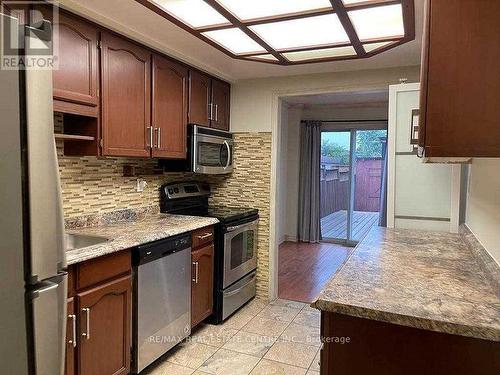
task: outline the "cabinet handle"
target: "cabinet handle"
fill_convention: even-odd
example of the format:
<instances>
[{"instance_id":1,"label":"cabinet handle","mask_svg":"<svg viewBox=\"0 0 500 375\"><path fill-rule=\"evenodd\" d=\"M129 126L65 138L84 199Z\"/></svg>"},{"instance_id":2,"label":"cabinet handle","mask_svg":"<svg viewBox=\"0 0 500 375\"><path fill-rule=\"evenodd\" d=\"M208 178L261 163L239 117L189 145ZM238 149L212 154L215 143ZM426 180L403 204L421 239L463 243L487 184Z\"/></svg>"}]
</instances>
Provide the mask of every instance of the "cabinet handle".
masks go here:
<instances>
[{"instance_id":1,"label":"cabinet handle","mask_svg":"<svg viewBox=\"0 0 500 375\"><path fill-rule=\"evenodd\" d=\"M158 133L157 134L157 148L160 149L161 147L161 128L157 128Z\"/></svg>"},{"instance_id":2,"label":"cabinet handle","mask_svg":"<svg viewBox=\"0 0 500 375\"><path fill-rule=\"evenodd\" d=\"M213 110L213 106L211 102L209 105L208 103L208 120L213 120L212 115Z\"/></svg>"},{"instance_id":3,"label":"cabinet handle","mask_svg":"<svg viewBox=\"0 0 500 375\"><path fill-rule=\"evenodd\" d=\"M147 145L149 148L153 148L153 127L149 126L147 128L149 132L149 144Z\"/></svg>"},{"instance_id":4,"label":"cabinet handle","mask_svg":"<svg viewBox=\"0 0 500 375\"><path fill-rule=\"evenodd\" d=\"M197 236L198 239L200 240L204 240L204 239L212 237L212 233L205 233L207 234Z\"/></svg>"},{"instance_id":5,"label":"cabinet handle","mask_svg":"<svg viewBox=\"0 0 500 375\"><path fill-rule=\"evenodd\" d=\"M195 267L195 276L196 277L192 278L192 282L195 282L193 283L198 284L199 276L199 263L197 262L192 262L192 266L193 264Z\"/></svg>"},{"instance_id":6,"label":"cabinet handle","mask_svg":"<svg viewBox=\"0 0 500 375\"><path fill-rule=\"evenodd\" d=\"M218 106L219 105L215 104L215 120L217 123L218 119Z\"/></svg>"},{"instance_id":7,"label":"cabinet handle","mask_svg":"<svg viewBox=\"0 0 500 375\"><path fill-rule=\"evenodd\" d=\"M71 314L67 316L72 320L72 339L67 342L70 344L72 344L73 347L76 347L77 343L76 326L76 316L75 314Z\"/></svg>"},{"instance_id":8,"label":"cabinet handle","mask_svg":"<svg viewBox=\"0 0 500 375\"><path fill-rule=\"evenodd\" d=\"M84 312L86 316L86 332L83 332L82 335L83 336L88 340L90 339L90 308L82 308L82 312Z\"/></svg>"}]
</instances>

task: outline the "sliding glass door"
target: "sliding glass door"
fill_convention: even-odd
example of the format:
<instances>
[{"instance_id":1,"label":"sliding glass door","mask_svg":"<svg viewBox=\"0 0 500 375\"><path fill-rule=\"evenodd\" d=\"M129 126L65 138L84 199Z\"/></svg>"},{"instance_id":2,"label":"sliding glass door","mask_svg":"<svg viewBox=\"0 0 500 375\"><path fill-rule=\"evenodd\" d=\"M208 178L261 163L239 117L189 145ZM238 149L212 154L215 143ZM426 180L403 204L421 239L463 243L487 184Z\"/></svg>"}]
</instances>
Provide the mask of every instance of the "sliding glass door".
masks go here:
<instances>
[{"instance_id":1,"label":"sliding glass door","mask_svg":"<svg viewBox=\"0 0 500 375\"><path fill-rule=\"evenodd\" d=\"M383 184L383 174L385 163L385 147L387 135L386 130L366 130L351 129L336 131L322 131L320 187L321 191L320 208L322 239L326 241L337 242L352 245L361 240L373 226L378 225L383 193L385 188Z\"/></svg>"}]
</instances>

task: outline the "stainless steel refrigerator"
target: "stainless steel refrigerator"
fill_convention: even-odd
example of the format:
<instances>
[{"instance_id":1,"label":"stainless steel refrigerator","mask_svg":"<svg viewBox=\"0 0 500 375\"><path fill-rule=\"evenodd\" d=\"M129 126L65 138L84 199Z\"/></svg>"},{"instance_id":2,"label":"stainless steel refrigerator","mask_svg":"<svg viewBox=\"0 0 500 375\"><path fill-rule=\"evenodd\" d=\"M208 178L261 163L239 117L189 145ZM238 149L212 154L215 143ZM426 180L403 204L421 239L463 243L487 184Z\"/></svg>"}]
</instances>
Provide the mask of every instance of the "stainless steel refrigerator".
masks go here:
<instances>
[{"instance_id":1,"label":"stainless steel refrigerator","mask_svg":"<svg viewBox=\"0 0 500 375\"><path fill-rule=\"evenodd\" d=\"M58 375L64 372L64 353L67 281L64 241L64 231L58 167L53 132L52 73L47 70L0 70L0 228L1 232L0 267L0 320L1 324L0 343L0 373L5 374L15 374ZM2 22L14 22L11 18L0 14ZM25 29L21 29L20 37L24 37Z\"/></svg>"}]
</instances>

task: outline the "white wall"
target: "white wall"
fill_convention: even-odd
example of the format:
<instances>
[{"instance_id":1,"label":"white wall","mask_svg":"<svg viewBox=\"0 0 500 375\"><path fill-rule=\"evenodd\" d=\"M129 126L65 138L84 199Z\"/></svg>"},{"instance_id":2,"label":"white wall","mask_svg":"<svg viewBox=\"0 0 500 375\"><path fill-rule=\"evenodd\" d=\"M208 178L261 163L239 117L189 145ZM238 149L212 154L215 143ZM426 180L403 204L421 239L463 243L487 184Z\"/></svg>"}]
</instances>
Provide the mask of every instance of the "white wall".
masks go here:
<instances>
[{"instance_id":1,"label":"white wall","mask_svg":"<svg viewBox=\"0 0 500 375\"><path fill-rule=\"evenodd\" d=\"M302 114L302 120L321 120L325 121L330 120L370 120L381 119L386 120L388 117L388 103L373 104L362 106L363 105L358 105L351 107L344 106L342 107L337 107L330 105L326 105L308 106L303 109Z\"/></svg>"},{"instance_id":2,"label":"white wall","mask_svg":"<svg viewBox=\"0 0 500 375\"><path fill-rule=\"evenodd\" d=\"M470 175L466 217L466 223L470 229L495 260L500 264L500 159L474 159L470 168Z\"/></svg>"},{"instance_id":3,"label":"white wall","mask_svg":"<svg viewBox=\"0 0 500 375\"><path fill-rule=\"evenodd\" d=\"M419 78L419 66L407 67L323 74L319 74L238 81L232 85L231 94L231 130L235 132L272 132L272 120L276 110L274 106L273 97L277 95L282 96L324 92L347 91L378 89L386 89L388 85L398 83L400 78L406 78L411 82L417 82Z\"/></svg>"}]
</instances>

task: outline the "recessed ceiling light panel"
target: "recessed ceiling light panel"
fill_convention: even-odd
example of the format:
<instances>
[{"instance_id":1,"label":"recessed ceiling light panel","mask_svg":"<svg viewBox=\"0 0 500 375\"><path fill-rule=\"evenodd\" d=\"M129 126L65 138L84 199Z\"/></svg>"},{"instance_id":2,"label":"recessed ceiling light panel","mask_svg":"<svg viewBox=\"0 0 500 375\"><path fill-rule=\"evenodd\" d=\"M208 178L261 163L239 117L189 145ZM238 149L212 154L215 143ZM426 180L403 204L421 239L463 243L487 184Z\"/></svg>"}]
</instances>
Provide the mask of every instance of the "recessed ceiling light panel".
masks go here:
<instances>
[{"instance_id":1,"label":"recessed ceiling light panel","mask_svg":"<svg viewBox=\"0 0 500 375\"><path fill-rule=\"evenodd\" d=\"M387 37L403 37L405 33L403 18L402 7L400 4L396 4L350 11L348 13L358 36L361 41Z\"/></svg>"},{"instance_id":2,"label":"recessed ceiling light panel","mask_svg":"<svg viewBox=\"0 0 500 375\"><path fill-rule=\"evenodd\" d=\"M329 0L253 0L219 0L218 2L241 20L248 20L300 13L323 9L332 9L331 4Z\"/></svg>"},{"instance_id":3,"label":"recessed ceiling light panel","mask_svg":"<svg viewBox=\"0 0 500 375\"><path fill-rule=\"evenodd\" d=\"M338 18L336 14L329 14L327 15L317 16L278 22L274 22L250 26L250 30L254 31L258 35L276 50L281 50L294 48L320 46L339 43L349 43L349 38Z\"/></svg>"},{"instance_id":4,"label":"recessed ceiling light panel","mask_svg":"<svg viewBox=\"0 0 500 375\"><path fill-rule=\"evenodd\" d=\"M212 30L214 31L203 32L202 35L206 36L223 47L229 50L233 53L238 55L239 54L256 53L267 52L263 47L252 39L242 31L238 28L229 28L231 29Z\"/></svg>"},{"instance_id":5,"label":"recessed ceiling light panel","mask_svg":"<svg viewBox=\"0 0 500 375\"><path fill-rule=\"evenodd\" d=\"M233 58L285 65L359 58L368 58L401 45L415 39L415 17L414 0L135 0L156 13Z\"/></svg>"},{"instance_id":6,"label":"recessed ceiling light panel","mask_svg":"<svg viewBox=\"0 0 500 375\"><path fill-rule=\"evenodd\" d=\"M283 56L289 60L294 62L301 61L315 60L318 59L334 58L350 56L356 56L356 52L352 46L344 47L329 48L313 50L292 52L287 53L283 53Z\"/></svg>"},{"instance_id":7,"label":"recessed ceiling light panel","mask_svg":"<svg viewBox=\"0 0 500 375\"><path fill-rule=\"evenodd\" d=\"M193 28L205 27L209 26L231 24L228 20L203 0L151 0L151 1L182 22Z\"/></svg>"}]
</instances>

